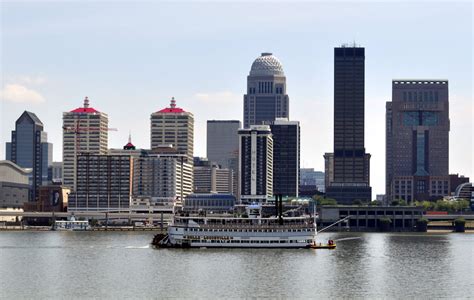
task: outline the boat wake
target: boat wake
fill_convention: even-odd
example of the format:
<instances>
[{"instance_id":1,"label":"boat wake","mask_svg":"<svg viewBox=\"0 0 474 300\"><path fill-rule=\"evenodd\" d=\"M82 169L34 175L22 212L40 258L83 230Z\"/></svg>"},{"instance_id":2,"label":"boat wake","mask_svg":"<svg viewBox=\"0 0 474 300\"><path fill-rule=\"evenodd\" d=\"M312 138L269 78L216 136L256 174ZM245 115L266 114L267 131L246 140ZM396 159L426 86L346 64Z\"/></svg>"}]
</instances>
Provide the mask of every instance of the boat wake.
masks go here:
<instances>
[{"instance_id":1,"label":"boat wake","mask_svg":"<svg viewBox=\"0 0 474 300\"><path fill-rule=\"evenodd\" d=\"M147 245L143 246L126 246L125 249L146 249L150 248L150 245Z\"/></svg>"}]
</instances>

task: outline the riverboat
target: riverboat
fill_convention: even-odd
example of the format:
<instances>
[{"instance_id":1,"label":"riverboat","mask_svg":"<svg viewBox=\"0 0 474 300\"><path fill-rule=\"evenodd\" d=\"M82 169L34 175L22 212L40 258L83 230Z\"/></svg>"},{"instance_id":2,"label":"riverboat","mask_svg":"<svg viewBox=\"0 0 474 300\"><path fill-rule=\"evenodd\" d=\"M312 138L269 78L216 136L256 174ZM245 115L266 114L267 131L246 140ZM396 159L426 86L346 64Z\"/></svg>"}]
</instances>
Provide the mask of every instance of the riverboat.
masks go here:
<instances>
[{"instance_id":1,"label":"riverboat","mask_svg":"<svg viewBox=\"0 0 474 300\"><path fill-rule=\"evenodd\" d=\"M302 215L292 217L288 216L283 216L281 208L276 216L262 217L262 207L258 204L251 204L246 207L246 217L236 217L232 215L207 216L179 213L175 214L168 228L167 235L156 235L153 244L160 248L275 248L309 248L316 243L317 228L314 216Z\"/></svg>"},{"instance_id":2,"label":"riverboat","mask_svg":"<svg viewBox=\"0 0 474 300\"><path fill-rule=\"evenodd\" d=\"M56 220L54 224L53 230L64 231L83 231L90 230L90 226L88 221L82 221L76 220L72 219L74 220Z\"/></svg>"}]
</instances>

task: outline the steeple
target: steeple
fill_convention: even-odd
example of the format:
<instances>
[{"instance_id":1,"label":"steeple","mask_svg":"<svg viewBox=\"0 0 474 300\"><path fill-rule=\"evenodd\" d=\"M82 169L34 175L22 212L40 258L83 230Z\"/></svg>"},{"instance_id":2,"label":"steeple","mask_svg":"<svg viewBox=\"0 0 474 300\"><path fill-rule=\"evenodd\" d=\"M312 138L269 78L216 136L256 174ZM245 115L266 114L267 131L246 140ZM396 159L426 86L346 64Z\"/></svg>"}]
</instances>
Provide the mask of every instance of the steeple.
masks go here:
<instances>
[{"instance_id":1,"label":"steeple","mask_svg":"<svg viewBox=\"0 0 474 300\"><path fill-rule=\"evenodd\" d=\"M134 150L137 148L132 144L131 137L131 132L129 132L129 134L128 143L122 148L125 150Z\"/></svg>"}]
</instances>

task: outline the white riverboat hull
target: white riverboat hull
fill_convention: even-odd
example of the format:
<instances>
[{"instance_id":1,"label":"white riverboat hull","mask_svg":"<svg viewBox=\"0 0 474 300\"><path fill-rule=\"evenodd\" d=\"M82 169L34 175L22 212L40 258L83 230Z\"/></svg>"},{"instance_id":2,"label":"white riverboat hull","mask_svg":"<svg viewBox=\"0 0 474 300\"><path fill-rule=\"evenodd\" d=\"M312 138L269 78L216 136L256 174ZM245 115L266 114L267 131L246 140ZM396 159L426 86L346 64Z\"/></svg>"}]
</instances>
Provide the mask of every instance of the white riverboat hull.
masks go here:
<instances>
[{"instance_id":1,"label":"white riverboat hull","mask_svg":"<svg viewBox=\"0 0 474 300\"><path fill-rule=\"evenodd\" d=\"M182 248L308 248L315 243L316 233L316 228L309 227L296 229L289 229L283 226L276 226L272 229L229 229L217 228L211 229L207 228L193 227L170 226L168 229L168 235L163 238L159 243L159 247Z\"/></svg>"}]
</instances>

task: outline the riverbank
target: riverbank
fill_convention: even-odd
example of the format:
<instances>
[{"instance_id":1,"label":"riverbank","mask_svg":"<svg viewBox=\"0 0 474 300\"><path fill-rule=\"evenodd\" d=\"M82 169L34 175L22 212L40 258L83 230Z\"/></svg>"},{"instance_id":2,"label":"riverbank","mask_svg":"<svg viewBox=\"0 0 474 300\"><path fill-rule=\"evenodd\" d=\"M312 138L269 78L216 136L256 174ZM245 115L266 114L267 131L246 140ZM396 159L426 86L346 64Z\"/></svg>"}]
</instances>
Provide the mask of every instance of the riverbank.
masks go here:
<instances>
[{"instance_id":1,"label":"riverbank","mask_svg":"<svg viewBox=\"0 0 474 300\"><path fill-rule=\"evenodd\" d=\"M161 232L165 232L166 228L163 229L159 227L133 227L129 226L121 227L114 226L114 227L108 226L110 227L94 227L86 231L99 231L103 232L110 231L112 232L117 231L151 231L156 233ZM51 231L51 226L4 226L0 227L0 231L29 231L33 232L42 231Z\"/></svg>"},{"instance_id":2,"label":"riverbank","mask_svg":"<svg viewBox=\"0 0 474 300\"><path fill-rule=\"evenodd\" d=\"M94 227L87 231L107 232L128 231L146 232L161 233L166 233L166 228L161 229L160 227L142 227L122 226L124 227L116 226L111 227ZM0 232L5 231L28 231L32 232L47 231L52 231L50 226L4 226L0 228ZM382 231L372 230L363 230L347 229L337 230L337 228L333 230L328 230L325 232L332 233L342 232L355 233L379 233ZM452 229L440 228L438 229L428 229L426 233L455 233ZM390 231L386 233L412 233L418 231ZM474 228L465 229L465 233L474 234Z\"/></svg>"}]
</instances>

